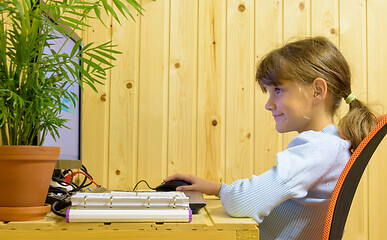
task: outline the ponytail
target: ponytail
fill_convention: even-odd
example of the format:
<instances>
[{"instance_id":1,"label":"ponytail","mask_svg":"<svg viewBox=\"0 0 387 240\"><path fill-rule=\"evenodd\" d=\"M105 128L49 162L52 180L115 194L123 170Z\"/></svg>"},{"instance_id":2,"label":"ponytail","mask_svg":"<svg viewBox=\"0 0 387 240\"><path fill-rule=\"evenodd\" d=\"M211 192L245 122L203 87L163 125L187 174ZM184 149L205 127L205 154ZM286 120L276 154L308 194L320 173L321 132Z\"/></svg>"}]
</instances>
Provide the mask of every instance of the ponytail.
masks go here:
<instances>
[{"instance_id":1,"label":"ponytail","mask_svg":"<svg viewBox=\"0 0 387 240\"><path fill-rule=\"evenodd\" d=\"M351 148L354 150L369 133L376 124L376 118L374 114L370 111L369 107L358 99L354 98L349 103L349 110L345 116L341 119L338 125L338 129L340 133L350 141L352 145Z\"/></svg>"}]
</instances>

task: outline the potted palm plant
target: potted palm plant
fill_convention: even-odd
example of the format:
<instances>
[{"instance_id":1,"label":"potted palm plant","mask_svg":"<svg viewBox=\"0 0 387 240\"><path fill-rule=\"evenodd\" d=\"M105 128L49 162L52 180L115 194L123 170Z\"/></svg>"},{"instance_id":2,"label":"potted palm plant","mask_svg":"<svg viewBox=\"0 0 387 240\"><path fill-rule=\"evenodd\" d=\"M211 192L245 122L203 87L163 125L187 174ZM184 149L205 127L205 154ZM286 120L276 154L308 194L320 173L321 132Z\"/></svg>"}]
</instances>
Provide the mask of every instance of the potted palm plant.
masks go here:
<instances>
[{"instance_id":1,"label":"potted palm plant","mask_svg":"<svg viewBox=\"0 0 387 240\"><path fill-rule=\"evenodd\" d=\"M50 43L58 38L57 33L69 35L69 31L82 31L90 27L87 23L88 18L97 18L104 25L101 15L101 10L112 16L119 22L118 13L122 15L127 19L132 16L128 6L141 14L143 8L134 0L112 0L113 6L106 0L1 0L0 5L0 132L1 138L0 145L0 221L23 220L33 220L42 218L51 208L44 204L55 162L59 155L58 147L42 147L47 133L57 139L58 135L58 129L66 126L66 119L61 118L61 113L63 106L63 99L73 102L77 101L77 96L69 90L71 86L77 85L90 87L96 91L95 84L101 84L106 78L106 71L112 67L115 59L113 55L119 53L110 42L97 45L92 43L83 44L82 39L77 40L71 52L63 52L59 49L52 49ZM82 78L78 77L81 72Z\"/></svg>"}]
</instances>

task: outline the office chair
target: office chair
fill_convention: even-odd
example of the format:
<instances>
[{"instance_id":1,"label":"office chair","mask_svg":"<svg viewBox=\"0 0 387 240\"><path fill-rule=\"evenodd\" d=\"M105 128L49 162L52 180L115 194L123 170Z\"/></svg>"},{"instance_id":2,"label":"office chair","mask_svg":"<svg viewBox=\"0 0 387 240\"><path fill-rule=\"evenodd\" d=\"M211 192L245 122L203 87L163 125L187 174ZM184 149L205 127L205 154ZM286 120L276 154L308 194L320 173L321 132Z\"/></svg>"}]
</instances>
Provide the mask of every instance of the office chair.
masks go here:
<instances>
[{"instance_id":1,"label":"office chair","mask_svg":"<svg viewBox=\"0 0 387 240\"><path fill-rule=\"evenodd\" d=\"M349 210L353 200L354 195L363 173L368 163L376 149L387 133L387 114L386 114L379 117L376 126L371 131L363 140L355 150L349 160L342 172L336 185L331 198L326 217L323 235L323 240L337 240L342 238L343 233Z\"/></svg>"}]
</instances>

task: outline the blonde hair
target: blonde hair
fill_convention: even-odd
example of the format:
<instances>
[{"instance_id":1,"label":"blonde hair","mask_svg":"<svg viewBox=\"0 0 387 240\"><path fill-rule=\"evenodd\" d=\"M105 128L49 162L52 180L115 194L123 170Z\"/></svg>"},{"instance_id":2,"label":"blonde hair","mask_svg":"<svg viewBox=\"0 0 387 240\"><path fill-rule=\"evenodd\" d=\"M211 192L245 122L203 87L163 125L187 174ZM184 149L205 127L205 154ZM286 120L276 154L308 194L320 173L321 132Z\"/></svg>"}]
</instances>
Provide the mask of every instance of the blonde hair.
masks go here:
<instances>
[{"instance_id":1,"label":"blonde hair","mask_svg":"<svg viewBox=\"0 0 387 240\"><path fill-rule=\"evenodd\" d=\"M325 80L328 87L328 91L332 96L332 102L328 110L333 118L343 99L347 98L352 93L351 86L351 76L348 64L344 57L336 47L326 37L313 37L289 43L280 48L274 50L267 54L261 61L258 66L256 74L256 79L263 92L267 91L265 86L272 85L279 85L284 81L293 81L303 86L310 86L316 78L321 78ZM370 110L367 105L356 98L349 103L349 110L345 116L341 119L338 125L338 129L340 133L351 141L352 147L354 150L369 132L375 124L375 116Z\"/></svg>"}]
</instances>

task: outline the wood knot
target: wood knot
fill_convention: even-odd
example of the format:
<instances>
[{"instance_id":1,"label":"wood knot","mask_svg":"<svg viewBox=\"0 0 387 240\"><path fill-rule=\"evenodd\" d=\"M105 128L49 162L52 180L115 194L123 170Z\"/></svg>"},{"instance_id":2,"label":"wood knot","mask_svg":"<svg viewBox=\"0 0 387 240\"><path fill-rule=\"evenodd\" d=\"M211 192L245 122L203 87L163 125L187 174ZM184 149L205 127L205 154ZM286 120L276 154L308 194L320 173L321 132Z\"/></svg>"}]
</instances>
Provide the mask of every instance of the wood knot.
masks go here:
<instances>
[{"instance_id":1,"label":"wood knot","mask_svg":"<svg viewBox=\"0 0 387 240\"><path fill-rule=\"evenodd\" d=\"M121 174L120 170L116 170L115 173L116 175L120 175Z\"/></svg>"},{"instance_id":2,"label":"wood knot","mask_svg":"<svg viewBox=\"0 0 387 240\"><path fill-rule=\"evenodd\" d=\"M336 29L334 28L333 27L330 31L331 34L334 35L336 34Z\"/></svg>"},{"instance_id":3,"label":"wood knot","mask_svg":"<svg viewBox=\"0 0 387 240\"><path fill-rule=\"evenodd\" d=\"M100 98L101 100L101 101L105 102L106 100L106 94L102 94Z\"/></svg>"},{"instance_id":4,"label":"wood knot","mask_svg":"<svg viewBox=\"0 0 387 240\"><path fill-rule=\"evenodd\" d=\"M214 127L217 126L218 123L215 119L214 121L213 119L212 124Z\"/></svg>"},{"instance_id":5,"label":"wood knot","mask_svg":"<svg viewBox=\"0 0 387 240\"><path fill-rule=\"evenodd\" d=\"M240 4L238 7L238 11L243 12L244 12L246 8L244 4Z\"/></svg>"},{"instance_id":6,"label":"wood knot","mask_svg":"<svg viewBox=\"0 0 387 240\"><path fill-rule=\"evenodd\" d=\"M306 3L302 2L299 4L299 8L301 11L305 9L305 4Z\"/></svg>"},{"instance_id":7,"label":"wood knot","mask_svg":"<svg viewBox=\"0 0 387 240\"><path fill-rule=\"evenodd\" d=\"M126 88L129 89L131 89L133 86L134 85L130 82L126 84Z\"/></svg>"},{"instance_id":8,"label":"wood knot","mask_svg":"<svg viewBox=\"0 0 387 240\"><path fill-rule=\"evenodd\" d=\"M174 64L175 69L176 68L180 68L180 62L179 64L178 62Z\"/></svg>"}]
</instances>

